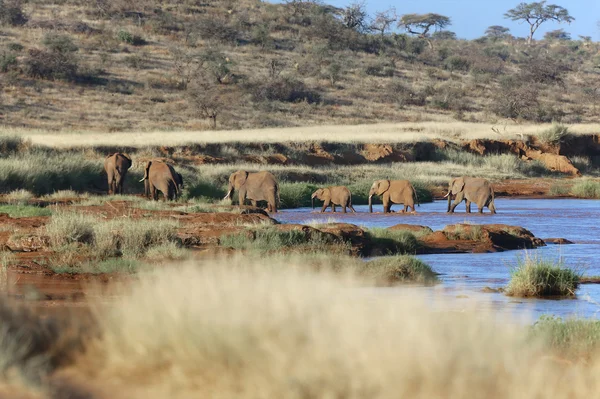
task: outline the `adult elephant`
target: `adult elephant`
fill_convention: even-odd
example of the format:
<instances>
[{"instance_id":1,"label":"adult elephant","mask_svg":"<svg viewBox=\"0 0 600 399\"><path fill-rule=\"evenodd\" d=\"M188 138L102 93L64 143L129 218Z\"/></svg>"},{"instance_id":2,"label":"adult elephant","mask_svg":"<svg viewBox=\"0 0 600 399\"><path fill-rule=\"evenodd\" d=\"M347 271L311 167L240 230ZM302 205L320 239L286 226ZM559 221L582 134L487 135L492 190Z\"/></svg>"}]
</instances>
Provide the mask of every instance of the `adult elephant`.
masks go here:
<instances>
[{"instance_id":1,"label":"adult elephant","mask_svg":"<svg viewBox=\"0 0 600 399\"><path fill-rule=\"evenodd\" d=\"M159 190L163 195L163 200L175 200L180 193L180 177L171 165L161 161L148 161L145 166L145 171L143 179L139 180L144 182L145 186L145 193L148 198L151 194L152 200L157 200Z\"/></svg>"},{"instance_id":2,"label":"adult elephant","mask_svg":"<svg viewBox=\"0 0 600 399\"><path fill-rule=\"evenodd\" d=\"M229 181L228 190L224 199L232 198L234 191L238 190L239 204L241 207L248 198L254 207L257 205L257 201L268 201L267 211L276 213L279 205L279 186L275 178L270 172L264 171L252 173L242 170L230 174Z\"/></svg>"},{"instance_id":3,"label":"adult elephant","mask_svg":"<svg viewBox=\"0 0 600 399\"><path fill-rule=\"evenodd\" d=\"M453 213L457 205L466 200L466 212L471 213L471 202L477 205L479 213L483 213L483 208L488 207L492 214L496 213L494 201L494 193L492 185L487 179L468 177L459 177L450 181L449 185L448 192L444 198L448 198L448 203L447 212ZM455 198L454 203L451 203L453 195Z\"/></svg>"},{"instance_id":4,"label":"adult elephant","mask_svg":"<svg viewBox=\"0 0 600 399\"><path fill-rule=\"evenodd\" d=\"M132 160L128 155L121 153L115 153L106 157L104 163L104 168L107 174L108 184L108 195L117 194L123 194L123 187L126 175L132 164Z\"/></svg>"},{"instance_id":5,"label":"adult elephant","mask_svg":"<svg viewBox=\"0 0 600 399\"><path fill-rule=\"evenodd\" d=\"M368 199L369 207L369 212L372 212L372 197L376 195L382 198L384 213L390 213L392 204L404 204L404 212L407 212L409 206L415 213L415 202L418 202L416 191L412 185L408 180L379 180L374 182L370 190Z\"/></svg>"},{"instance_id":6,"label":"adult elephant","mask_svg":"<svg viewBox=\"0 0 600 399\"><path fill-rule=\"evenodd\" d=\"M351 194L350 190L344 186L333 186L331 187L321 188L317 190L311 195L312 207L314 210L314 199L316 198L324 202L321 211L321 213L325 211L327 207L331 205L332 212L336 212L336 205L338 205L342 208L342 212L346 214L346 208L349 208L352 212L356 212L352 205Z\"/></svg>"}]
</instances>

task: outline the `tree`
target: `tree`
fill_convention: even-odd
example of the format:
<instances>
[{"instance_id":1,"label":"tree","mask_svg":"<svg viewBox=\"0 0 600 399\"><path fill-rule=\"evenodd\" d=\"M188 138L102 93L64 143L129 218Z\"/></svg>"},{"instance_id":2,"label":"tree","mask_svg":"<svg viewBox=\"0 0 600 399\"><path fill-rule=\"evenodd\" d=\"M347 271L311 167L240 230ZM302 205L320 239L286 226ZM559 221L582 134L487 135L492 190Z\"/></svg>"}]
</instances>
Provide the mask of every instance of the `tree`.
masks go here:
<instances>
[{"instance_id":1,"label":"tree","mask_svg":"<svg viewBox=\"0 0 600 399\"><path fill-rule=\"evenodd\" d=\"M397 20L397 16L395 8L393 7L387 10L379 12L376 12L375 17L371 24L370 29L380 34L383 39L387 31L389 31L393 23Z\"/></svg>"},{"instance_id":2,"label":"tree","mask_svg":"<svg viewBox=\"0 0 600 399\"><path fill-rule=\"evenodd\" d=\"M367 29L367 19L368 15L366 9L365 2L354 2L344 9L341 13L343 23L346 28L353 29L359 31L363 31Z\"/></svg>"},{"instance_id":3,"label":"tree","mask_svg":"<svg viewBox=\"0 0 600 399\"><path fill-rule=\"evenodd\" d=\"M313 6L321 4L320 0L285 0L285 2L292 12L292 16L304 16Z\"/></svg>"},{"instance_id":4,"label":"tree","mask_svg":"<svg viewBox=\"0 0 600 399\"><path fill-rule=\"evenodd\" d=\"M545 41L546 40L553 41L567 41L571 40L571 35L563 29L557 29L559 30L555 30L547 32L544 36Z\"/></svg>"},{"instance_id":5,"label":"tree","mask_svg":"<svg viewBox=\"0 0 600 399\"><path fill-rule=\"evenodd\" d=\"M455 32L444 30L440 31L439 31L432 34L432 38L436 40L456 40L457 36Z\"/></svg>"},{"instance_id":6,"label":"tree","mask_svg":"<svg viewBox=\"0 0 600 399\"><path fill-rule=\"evenodd\" d=\"M568 10L560 6L552 4L546 5L547 1L545 0L544 1L528 3L520 3L516 8L512 9L505 13L505 17L514 21L524 21L528 23L530 27L530 33L527 39L527 43L531 44L534 34L542 24L548 21L555 21L559 23L565 22L570 24L575 19L569 14Z\"/></svg>"},{"instance_id":7,"label":"tree","mask_svg":"<svg viewBox=\"0 0 600 399\"><path fill-rule=\"evenodd\" d=\"M224 90L221 86L202 81L198 82L195 82L188 91L188 103L193 114L205 119L210 119L212 128L216 130L217 124L217 118L226 106L228 100L225 99Z\"/></svg>"},{"instance_id":8,"label":"tree","mask_svg":"<svg viewBox=\"0 0 600 399\"><path fill-rule=\"evenodd\" d=\"M497 25L493 25L493 26L488 27L485 32L485 37L487 37L493 40L496 40L504 38L510 36L510 29L506 27Z\"/></svg>"},{"instance_id":9,"label":"tree","mask_svg":"<svg viewBox=\"0 0 600 399\"><path fill-rule=\"evenodd\" d=\"M431 13L426 14L406 14L402 16L398 24L398 26L405 29L409 33L415 35L428 41L429 45L433 48L433 44L429 38L431 29L441 30L451 25L451 18L439 14Z\"/></svg>"}]
</instances>

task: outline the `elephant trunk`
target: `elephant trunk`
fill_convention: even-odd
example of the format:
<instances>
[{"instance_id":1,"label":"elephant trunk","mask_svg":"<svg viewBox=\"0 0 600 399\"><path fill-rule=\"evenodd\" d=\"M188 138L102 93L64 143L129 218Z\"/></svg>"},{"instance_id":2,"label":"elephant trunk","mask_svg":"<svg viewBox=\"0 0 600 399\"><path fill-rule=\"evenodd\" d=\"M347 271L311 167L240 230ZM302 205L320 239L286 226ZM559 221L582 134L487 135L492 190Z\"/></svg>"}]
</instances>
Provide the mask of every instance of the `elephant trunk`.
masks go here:
<instances>
[{"instance_id":1,"label":"elephant trunk","mask_svg":"<svg viewBox=\"0 0 600 399\"><path fill-rule=\"evenodd\" d=\"M368 199L369 211L371 213L373 212L372 203L372 198L373 194L369 195Z\"/></svg>"}]
</instances>

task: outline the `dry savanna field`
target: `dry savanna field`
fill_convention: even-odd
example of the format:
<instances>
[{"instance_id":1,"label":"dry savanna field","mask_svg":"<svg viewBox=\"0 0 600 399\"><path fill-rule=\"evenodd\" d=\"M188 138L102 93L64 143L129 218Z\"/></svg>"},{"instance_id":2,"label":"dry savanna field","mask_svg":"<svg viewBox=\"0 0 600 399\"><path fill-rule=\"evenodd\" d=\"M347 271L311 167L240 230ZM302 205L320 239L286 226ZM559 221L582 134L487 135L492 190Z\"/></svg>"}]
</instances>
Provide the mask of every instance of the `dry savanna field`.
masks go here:
<instances>
[{"instance_id":1,"label":"dry savanna field","mask_svg":"<svg viewBox=\"0 0 600 399\"><path fill-rule=\"evenodd\" d=\"M385 28L381 31L348 25L347 10L308 0L271 3L255 0L164 1L0 0L0 398L412 398L596 398L600 365L600 323L597 319L596 265L572 266L579 251L594 260L596 203L600 196L599 44L588 38L568 40L549 36L531 43L506 33L462 41L447 33L420 37ZM450 180L460 176L486 178L493 189L499 214L467 215L460 204L456 216L445 213ZM228 200L230 175L239 170L272 173L277 182L279 212L238 202L237 192ZM413 213L381 213L381 199L375 195L376 213L365 211L374 180L409 180L420 206ZM358 213L323 215L310 209L312 192L327 186L347 186ZM180 174L183 184L172 200L147 198L144 181L149 160ZM104 160L118 152L132 161L126 172L122 195L110 194ZM553 214L561 220L589 215L575 231L551 225ZM455 287L478 279L491 285L464 293ZM523 321L514 316L530 304L536 318ZM530 227L538 225L560 236L537 236ZM562 317L536 313L537 309L560 309ZM538 208L515 208L513 200L537 204ZM566 255L547 256L552 243ZM506 224L522 211L524 224ZM499 268L487 277L488 263ZM444 259L458 260L444 269Z\"/></svg>"}]
</instances>

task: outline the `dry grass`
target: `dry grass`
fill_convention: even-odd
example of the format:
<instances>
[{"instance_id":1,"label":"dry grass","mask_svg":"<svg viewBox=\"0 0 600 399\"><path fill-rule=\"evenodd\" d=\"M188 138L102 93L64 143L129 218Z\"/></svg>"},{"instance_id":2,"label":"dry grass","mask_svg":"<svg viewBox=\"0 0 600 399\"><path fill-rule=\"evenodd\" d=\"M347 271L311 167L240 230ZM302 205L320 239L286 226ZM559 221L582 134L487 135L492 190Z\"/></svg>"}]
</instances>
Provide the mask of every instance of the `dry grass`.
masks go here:
<instances>
[{"instance_id":1,"label":"dry grass","mask_svg":"<svg viewBox=\"0 0 600 399\"><path fill-rule=\"evenodd\" d=\"M315 397L370 398L409 398L460 397L513 398L550 397L555 398L594 397L600 386L597 376L600 368L597 346L589 345L585 364L564 360L542 341L530 336L525 327L514 324L499 324L493 316L469 311L460 314L446 311L436 312L417 298L408 302L404 296L359 294L356 281L300 272L289 258L284 267L265 268L248 266L247 259L238 258L224 262L206 261L201 267L173 268L141 277L111 308L99 308L98 319L102 334L72 369L71 375L86 386L98 387L118 398L258 397L297 398Z\"/></svg>"},{"instance_id":2,"label":"dry grass","mask_svg":"<svg viewBox=\"0 0 600 399\"><path fill-rule=\"evenodd\" d=\"M151 146L173 146L189 144L220 143L254 143L258 141L266 143L326 141L333 142L398 143L443 139L452 141L489 138L494 139L512 139L541 134L553 126L549 124L512 124L501 128L499 134L492 130L493 124L447 121L389 123L364 125L329 125L282 128L253 129L221 131L217 135L210 131L171 131L167 133L161 131L109 133L105 131L97 132L74 131L59 132L4 127L0 129L0 134L24 136L34 144L60 148L106 146L128 146L141 148ZM568 127L571 134L585 134L596 133L600 128L600 124L576 124Z\"/></svg>"}]
</instances>

